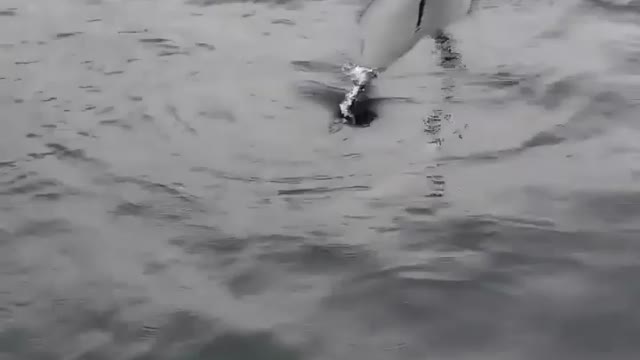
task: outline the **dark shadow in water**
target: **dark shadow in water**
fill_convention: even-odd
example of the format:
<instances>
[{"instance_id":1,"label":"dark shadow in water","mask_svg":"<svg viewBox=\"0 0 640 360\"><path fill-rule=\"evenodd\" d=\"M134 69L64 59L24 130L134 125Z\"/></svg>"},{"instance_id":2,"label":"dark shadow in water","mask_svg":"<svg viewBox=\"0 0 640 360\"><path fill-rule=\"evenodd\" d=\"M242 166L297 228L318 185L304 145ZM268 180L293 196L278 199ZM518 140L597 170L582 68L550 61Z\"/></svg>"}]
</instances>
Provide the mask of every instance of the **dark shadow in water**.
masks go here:
<instances>
[{"instance_id":1,"label":"dark shadow in water","mask_svg":"<svg viewBox=\"0 0 640 360\"><path fill-rule=\"evenodd\" d=\"M12 9L0 10L0 16L16 16L17 14L14 8L10 8Z\"/></svg>"},{"instance_id":2,"label":"dark shadow in water","mask_svg":"<svg viewBox=\"0 0 640 360\"><path fill-rule=\"evenodd\" d=\"M344 99L346 91L345 89L329 85L314 81L308 81L298 86L298 92L302 97L306 98L328 110L332 115L333 124L343 121L339 109L339 105ZM371 124L378 116L376 110L382 103L393 102L416 103L412 98L402 97L370 97L366 96L357 101L352 109L356 119L357 127L365 127Z\"/></svg>"},{"instance_id":3,"label":"dark shadow in water","mask_svg":"<svg viewBox=\"0 0 640 360\"><path fill-rule=\"evenodd\" d=\"M354 127L369 127L378 117L376 106L377 105L370 96L372 84L368 84L357 97L355 101L350 108L350 111L353 117L353 123L349 122L344 122L343 125ZM340 118L341 123L343 118L341 113L338 107L336 107L334 117Z\"/></svg>"}]
</instances>

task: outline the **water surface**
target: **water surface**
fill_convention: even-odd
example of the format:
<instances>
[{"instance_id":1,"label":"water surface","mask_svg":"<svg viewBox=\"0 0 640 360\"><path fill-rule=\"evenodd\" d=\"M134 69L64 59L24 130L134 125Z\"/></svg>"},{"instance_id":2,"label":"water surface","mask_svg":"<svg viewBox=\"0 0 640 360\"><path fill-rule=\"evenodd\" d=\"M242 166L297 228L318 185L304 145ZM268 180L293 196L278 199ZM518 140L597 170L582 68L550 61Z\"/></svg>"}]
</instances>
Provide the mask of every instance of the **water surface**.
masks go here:
<instances>
[{"instance_id":1,"label":"water surface","mask_svg":"<svg viewBox=\"0 0 640 360\"><path fill-rule=\"evenodd\" d=\"M0 359L297 359L531 359L636 359L640 348L640 284L640 123L640 12L637 1L483 1L477 14L451 28L464 68L442 69L431 41L425 40L377 81L377 119L367 128L329 131L337 103L349 85L339 67L357 56L358 41L356 17L364 2L352 0L283 1L147 0L3 0L0 13Z\"/></svg>"}]
</instances>

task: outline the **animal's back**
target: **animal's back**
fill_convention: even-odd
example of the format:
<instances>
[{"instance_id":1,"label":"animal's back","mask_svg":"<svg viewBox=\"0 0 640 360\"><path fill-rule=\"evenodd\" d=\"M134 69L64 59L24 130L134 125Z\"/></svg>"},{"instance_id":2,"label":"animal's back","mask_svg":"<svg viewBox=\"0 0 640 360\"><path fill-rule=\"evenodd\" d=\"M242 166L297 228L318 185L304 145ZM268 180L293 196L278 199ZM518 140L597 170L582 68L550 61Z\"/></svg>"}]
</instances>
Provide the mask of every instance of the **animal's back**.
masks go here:
<instances>
[{"instance_id":1,"label":"animal's back","mask_svg":"<svg viewBox=\"0 0 640 360\"><path fill-rule=\"evenodd\" d=\"M370 68L383 69L387 67L414 46L419 39L419 35L415 32L418 19L418 12L420 0L374 0L364 12L360 20L362 35L362 55L361 64Z\"/></svg>"},{"instance_id":2,"label":"animal's back","mask_svg":"<svg viewBox=\"0 0 640 360\"><path fill-rule=\"evenodd\" d=\"M435 35L439 30L443 30L449 26L465 17L470 11L473 0L426 0L426 4L423 34L431 36Z\"/></svg>"},{"instance_id":3,"label":"animal's back","mask_svg":"<svg viewBox=\"0 0 640 360\"><path fill-rule=\"evenodd\" d=\"M434 36L438 30L442 30L448 26L464 17L469 11L473 0L373 0L365 10L360 19L360 23L363 37L360 64L371 68L384 70L396 60L407 52L424 36ZM424 10L420 10L421 2L424 2ZM418 18L422 14L422 19Z\"/></svg>"}]
</instances>

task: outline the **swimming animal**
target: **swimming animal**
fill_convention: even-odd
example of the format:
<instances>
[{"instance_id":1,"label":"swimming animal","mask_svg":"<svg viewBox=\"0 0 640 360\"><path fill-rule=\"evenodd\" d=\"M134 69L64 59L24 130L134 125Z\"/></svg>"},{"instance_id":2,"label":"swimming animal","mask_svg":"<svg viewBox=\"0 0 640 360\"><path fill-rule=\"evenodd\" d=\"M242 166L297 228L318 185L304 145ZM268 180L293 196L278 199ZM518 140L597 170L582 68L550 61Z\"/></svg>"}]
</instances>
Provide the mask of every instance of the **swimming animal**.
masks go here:
<instances>
[{"instance_id":1,"label":"swimming animal","mask_svg":"<svg viewBox=\"0 0 640 360\"><path fill-rule=\"evenodd\" d=\"M358 20L362 34L360 50L360 57L357 64L348 64L344 70L350 75L354 85L351 91L347 93L344 100L339 106L342 117L348 124L358 125L358 118L354 108L362 96L366 94L370 84L375 78L412 49L422 38L429 37L434 38L441 51L450 50L446 46L452 41L445 31L448 26L462 19L474 10L478 0L371 0L359 15Z\"/></svg>"}]
</instances>

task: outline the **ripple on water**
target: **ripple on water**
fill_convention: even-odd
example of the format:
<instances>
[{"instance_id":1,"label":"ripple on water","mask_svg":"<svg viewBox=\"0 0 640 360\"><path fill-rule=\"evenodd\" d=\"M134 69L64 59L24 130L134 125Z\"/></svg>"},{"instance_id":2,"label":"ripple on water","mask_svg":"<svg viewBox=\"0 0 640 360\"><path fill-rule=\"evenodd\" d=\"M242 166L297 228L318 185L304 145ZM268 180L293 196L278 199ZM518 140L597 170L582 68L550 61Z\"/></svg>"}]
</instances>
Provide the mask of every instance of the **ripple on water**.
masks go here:
<instances>
[{"instance_id":1,"label":"ripple on water","mask_svg":"<svg viewBox=\"0 0 640 360\"><path fill-rule=\"evenodd\" d=\"M94 183L116 189L131 196L119 196L116 205L108 212L115 218L131 217L159 221L182 222L197 214L202 214L205 210L196 197L182 190L180 184L167 184L151 181L143 177L117 176L110 174L96 179Z\"/></svg>"},{"instance_id":2,"label":"ripple on water","mask_svg":"<svg viewBox=\"0 0 640 360\"><path fill-rule=\"evenodd\" d=\"M43 308L39 322L56 327L57 332L48 332L38 326L10 326L0 329L0 344L1 354L10 358L33 359L57 359L62 358L85 359L111 359L115 358L140 360L189 358L202 359L214 358L235 359L254 359L293 360L302 358L299 350L281 343L274 334L266 331L256 331L244 332L227 328L214 319L186 310L176 310L160 314L156 314L142 320L129 317L124 304L104 302L103 306L71 300L58 299L54 312L45 313Z\"/></svg>"},{"instance_id":3,"label":"ripple on water","mask_svg":"<svg viewBox=\"0 0 640 360\"><path fill-rule=\"evenodd\" d=\"M531 150L548 150L538 163L522 156L521 166L536 167L565 155L565 147L599 137L620 126L638 128L631 93L614 81L605 85L606 69L586 70L566 39L573 31L547 32L534 40L559 46L539 56L561 60L565 53L583 74L565 76L521 66L516 70L460 75L469 81L455 91L446 83L431 88L423 82L449 72L424 73L422 54L414 53L421 70L389 74L390 92L407 90L412 98L371 98L372 105L396 102L382 133L360 132L345 143L299 121L280 137L268 126L280 124L288 130L287 116L329 120L349 85L336 62L299 59L337 52L338 42L328 34L353 21L339 1L245 0L180 0L197 7L180 8L175 1L160 1L152 7L90 0L92 7L69 0L51 7L29 7L29 12L0 8L0 17L10 23L49 24L45 30L30 25L28 33L50 42L41 47L36 39L0 44L0 49L11 53L9 72L1 75L1 85L20 86L19 99L8 98L8 106L34 111L8 121L12 155L0 158L0 359L258 359L273 360L322 359L437 359L635 359L640 322L637 316L640 197L632 190L605 184L611 191L531 193L531 197L588 224L592 230L561 229L562 219L540 220L518 214L508 217L470 215L469 204L490 213L495 203L473 195L498 176L520 175L516 166L499 175L484 162L498 163ZM452 119L471 120L470 135L493 124L491 115L467 98L468 94L489 99L479 104L501 105L507 119L482 141L498 149L515 127L531 130L504 149L467 155L463 175L450 170L451 158L438 159L439 170L422 166L433 159L421 152L424 138L406 139L421 131L421 114L436 114L441 129ZM385 174L398 171L419 178L420 191L392 183L400 198L362 203L361 194L376 191ZM196 92L242 97L242 103L193 109L189 98ZM518 63L532 52L526 46L496 35L499 45ZM402 138L400 156L383 154L378 145L389 141L389 132L404 128L408 132L392 134ZM559 120L534 130L518 119L531 108L539 110L531 121ZM396 119L410 112L409 103L422 106L415 129ZM281 342L289 333L263 324L286 323L300 347ZM238 44L210 29L218 23L239 36ZM282 52L270 47L281 34L294 34ZM293 156L268 153L272 148L285 148L294 137ZM585 27L575 26L584 43L599 42ZM228 219L239 222L245 236L226 232ZM451 109L435 109L422 95L442 99ZM146 147L138 163L117 157ZM256 215L276 219L269 231L259 227ZM311 3L312 11L295 14L282 9ZM485 45L468 57L483 67ZM621 144L616 155L633 157L635 147ZM152 124L167 136L149 135L142 126ZM66 178L87 183L92 192L82 192ZM276 93L283 82L293 88L294 96ZM586 176L607 170L595 161ZM204 156L195 154L191 142L203 143ZM257 147L230 146L254 138ZM245 32L233 32L231 13ZM156 171L155 175L139 176L119 170L121 165L136 174ZM540 178L562 177L562 172L540 174ZM303 229L308 222L327 232ZM460 33L471 43L478 33ZM184 81L201 86L183 91ZM23 18L33 12L48 20ZM628 168L629 175L640 180L640 172ZM623 59L630 74L635 62ZM447 219L447 210L464 215ZM425 200L425 184L434 188ZM402 157L419 148L410 161Z\"/></svg>"},{"instance_id":4,"label":"ripple on water","mask_svg":"<svg viewBox=\"0 0 640 360\"><path fill-rule=\"evenodd\" d=\"M638 250L637 233L609 235L610 244L601 243L603 233L558 231L548 222L529 223L528 219L474 218L429 224L404 224L400 234L412 247L406 250L413 254L429 251L433 254L409 265L411 257L409 253L378 265L375 269L366 269L342 280L325 300L316 317L309 321L311 332L330 354L340 358L357 355L375 359L392 357L417 358L426 353L445 358L475 356L479 353L494 354L498 351L515 351L517 358L534 359L543 354L562 354L569 358L597 359L612 350L611 345L616 343L615 358L626 359L636 348L629 333L640 330L637 319L626 316L631 305L640 293L640 287L622 291L630 268L638 268L637 258L624 255ZM350 333L368 333L367 339L360 339L357 350L340 340ZM593 261L605 254L612 259L595 267ZM339 334L332 333L329 328L342 328ZM611 305L599 306L601 301L612 301ZM604 321L606 329L596 324L598 320ZM385 357L377 355L383 349L387 352ZM615 279L613 284L603 279ZM620 272L627 274L616 278Z\"/></svg>"},{"instance_id":5,"label":"ripple on water","mask_svg":"<svg viewBox=\"0 0 640 360\"><path fill-rule=\"evenodd\" d=\"M70 232L73 228L70 221L63 219L47 219L45 220L31 220L24 223L14 231L14 236L19 238L24 237L39 237L44 238L57 235L58 234Z\"/></svg>"}]
</instances>

